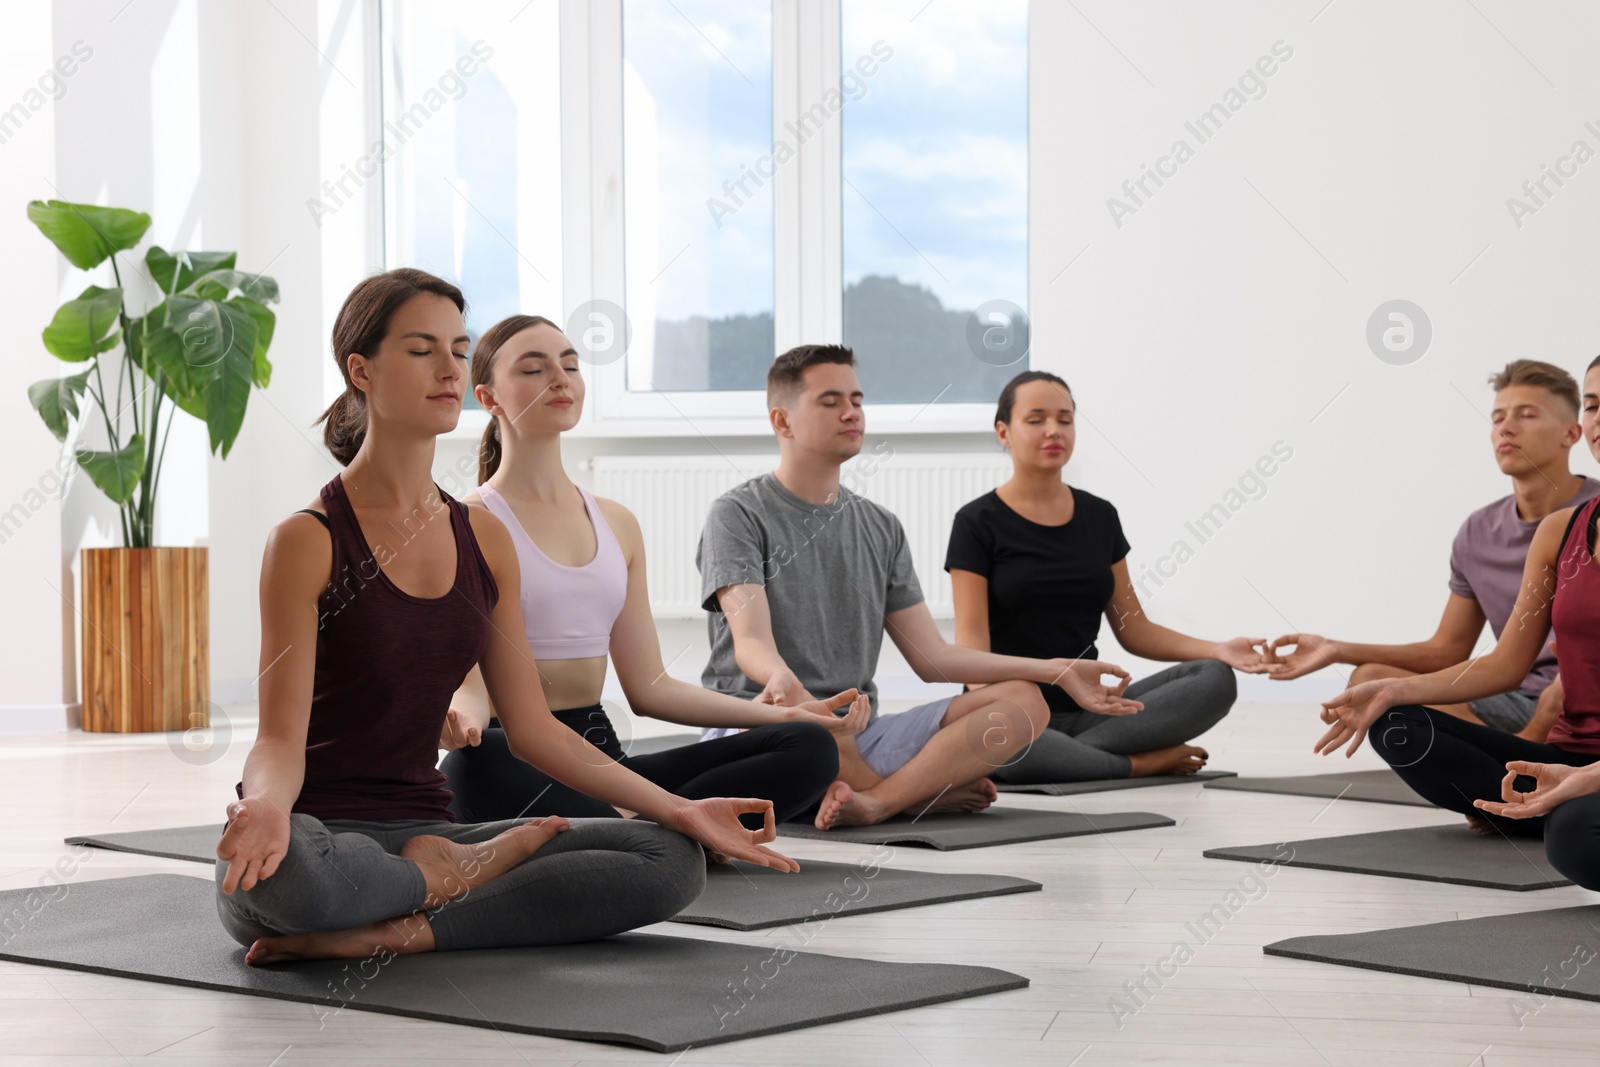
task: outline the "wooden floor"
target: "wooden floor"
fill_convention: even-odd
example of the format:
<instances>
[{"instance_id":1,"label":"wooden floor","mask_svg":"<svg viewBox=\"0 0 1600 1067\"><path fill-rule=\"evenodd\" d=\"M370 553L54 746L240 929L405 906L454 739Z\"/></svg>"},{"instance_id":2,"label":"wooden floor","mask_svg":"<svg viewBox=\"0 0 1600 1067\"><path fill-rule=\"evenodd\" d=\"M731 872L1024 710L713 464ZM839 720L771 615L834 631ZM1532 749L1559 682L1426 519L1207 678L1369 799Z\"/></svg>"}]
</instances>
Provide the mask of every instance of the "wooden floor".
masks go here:
<instances>
[{"instance_id":1,"label":"wooden floor","mask_svg":"<svg viewBox=\"0 0 1600 1067\"><path fill-rule=\"evenodd\" d=\"M1209 790L1193 784L1065 798L1007 797L1006 804L1093 811L1150 810L1175 818L1176 827L946 854L900 847L892 863L918 869L1006 873L1041 881L1043 892L843 919L828 923L810 950L897 960L963 962L1004 967L1033 980L1025 990L669 1055L344 1010L320 1028L311 1006L0 962L0 1064L123 1064L139 1056L176 1064L561 1064L1047 1064L1053 1067L1114 1063L1546 1065L1593 1064L1600 1058L1600 1004L1553 999L1520 1025L1508 991L1265 957L1261 945L1293 935L1347 932L1589 902L1593 895L1575 888L1521 893L1284 868L1136 1012L1118 1017L1111 1000L1194 937L1185 927L1242 885L1252 866L1201 858L1203 848L1449 822L1456 817L1416 808ZM181 759L167 736L0 735L0 801L11 815L0 849L0 888L29 887L66 851L61 838L72 833L189 824L220 818L251 738L250 707L240 706L228 742ZM1243 704L1206 738L1214 767L1248 773L1315 773L1337 767L1309 752L1320 728L1309 704ZM208 877L198 865L97 851L78 876L87 879L163 871ZM860 847L794 840L785 849L800 858L851 860ZM761 944L778 931L744 933L672 926L669 933ZM1354 763L1379 765L1365 749Z\"/></svg>"}]
</instances>

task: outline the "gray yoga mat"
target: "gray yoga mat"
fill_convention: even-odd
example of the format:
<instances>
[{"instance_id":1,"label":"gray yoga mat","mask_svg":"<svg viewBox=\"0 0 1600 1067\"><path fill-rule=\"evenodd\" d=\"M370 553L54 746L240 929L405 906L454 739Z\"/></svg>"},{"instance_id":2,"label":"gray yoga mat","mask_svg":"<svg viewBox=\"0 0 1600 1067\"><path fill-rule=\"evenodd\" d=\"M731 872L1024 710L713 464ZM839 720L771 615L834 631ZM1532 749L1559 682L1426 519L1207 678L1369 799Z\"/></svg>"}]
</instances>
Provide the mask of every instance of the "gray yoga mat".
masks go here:
<instances>
[{"instance_id":1,"label":"gray yoga mat","mask_svg":"<svg viewBox=\"0 0 1600 1067\"><path fill-rule=\"evenodd\" d=\"M1266 945L1265 954L1529 992L1529 997L1520 1006L1519 1020L1537 1012L1548 995L1600 1001L1600 967L1593 963L1600 951L1600 906L1590 905L1460 920L1352 934L1301 936ZM1511 1010L1518 1015L1519 1005L1514 1000Z\"/></svg>"},{"instance_id":2,"label":"gray yoga mat","mask_svg":"<svg viewBox=\"0 0 1600 1067\"><path fill-rule=\"evenodd\" d=\"M1234 771L1201 771L1192 774L1147 776L1116 779L1036 784L1025 784L995 783L998 792L1030 793L1057 796L1071 795L1146 787L1209 781L1236 776Z\"/></svg>"},{"instance_id":3,"label":"gray yoga mat","mask_svg":"<svg viewBox=\"0 0 1600 1067\"><path fill-rule=\"evenodd\" d=\"M200 825L69 837L64 840L67 845L83 845L116 851L198 862L210 865L217 862L216 848L225 827L221 824Z\"/></svg>"},{"instance_id":4,"label":"gray yoga mat","mask_svg":"<svg viewBox=\"0 0 1600 1067\"><path fill-rule=\"evenodd\" d=\"M806 921L823 909L829 914L853 915L1038 890L1040 883L1009 876L985 874L950 874L804 859L800 873L786 874L743 862L709 867L707 888L700 898L671 921L752 930ZM68 838L66 843L213 864L221 826L194 826Z\"/></svg>"},{"instance_id":5,"label":"gray yoga mat","mask_svg":"<svg viewBox=\"0 0 1600 1067\"><path fill-rule=\"evenodd\" d=\"M1252 862L1266 861L1291 866L1441 882L1517 891L1562 887L1573 884L1548 865L1540 839L1508 836L1501 833L1480 834L1461 823L1268 844L1205 850L1204 857ZM1286 860L1283 853L1293 850Z\"/></svg>"},{"instance_id":6,"label":"gray yoga mat","mask_svg":"<svg viewBox=\"0 0 1600 1067\"><path fill-rule=\"evenodd\" d=\"M584 944L544 948L481 950L406 955L385 960L311 961L254 968L243 963L244 949L224 933L217 919L212 880L167 874L71 883L52 900L39 888L0 892L0 914L10 922L0 959L323 1005L329 1010L362 1010L562 1038L619 1043L669 1052L1025 987L1027 978L994 968L961 965L893 963L792 951L801 939L777 935L750 946L695 939L633 933Z\"/></svg>"},{"instance_id":7,"label":"gray yoga mat","mask_svg":"<svg viewBox=\"0 0 1600 1067\"><path fill-rule=\"evenodd\" d=\"M831 915L858 915L976 898L1041 890L1040 883L1010 876L982 874L948 874L806 859L797 874L786 874L740 861L709 868L705 893L671 921L752 930L795 923Z\"/></svg>"},{"instance_id":8,"label":"gray yoga mat","mask_svg":"<svg viewBox=\"0 0 1600 1067\"><path fill-rule=\"evenodd\" d=\"M1205 788L1374 802L1434 808L1430 802L1419 796L1392 770L1382 769L1312 775L1276 777L1236 777L1208 782Z\"/></svg>"},{"instance_id":9,"label":"gray yoga mat","mask_svg":"<svg viewBox=\"0 0 1600 1067\"><path fill-rule=\"evenodd\" d=\"M786 822L778 826L780 836L868 844L900 844L921 845L941 850L953 850L1176 825L1172 818L1147 812L1073 813L1016 808L992 807L983 812L938 814L916 817L901 815L872 826L843 827L821 832L810 823Z\"/></svg>"}]
</instances>

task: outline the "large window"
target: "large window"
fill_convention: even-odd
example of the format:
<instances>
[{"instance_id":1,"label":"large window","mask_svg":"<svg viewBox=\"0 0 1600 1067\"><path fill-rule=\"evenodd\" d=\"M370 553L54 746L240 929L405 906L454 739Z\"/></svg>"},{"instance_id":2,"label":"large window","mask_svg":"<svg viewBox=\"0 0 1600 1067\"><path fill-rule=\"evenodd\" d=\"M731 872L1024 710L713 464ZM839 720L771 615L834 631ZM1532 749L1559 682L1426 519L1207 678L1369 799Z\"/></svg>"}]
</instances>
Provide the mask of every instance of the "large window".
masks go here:
<instances>
[{"instance_id":1,"label":"large window","mask_svg":"<svg viewBox=\"0 0 1600 1067\"><path fill-rule=\"evenodd\" d=\"M627 387L634 391L760 389L774 353L773 195L770 170L763 178L759 161L770 155L772 140L772 6L759 0L623 0L623 73L626 305L633 329L627 353Z\"/></svg>"},{"instance_id":2,"label":"large window","mask_svg":"<svg viewBox=\"0 0 1600 1067\"><path fill-rule=\"evenodd\" d=\"M556 0L475 0L470 4L416 4L386 0L381 9L382 65L385 77L379 151L385 171L386 266L415 266L456 282L468 297L468 331L474 339L496 321L515 313L543 314L559 321L562 314L559 25ZM478 407L469 395L466 407Z\"/></svg>"},{"instance_id":3,"label":"large window","mask_svg":"<svg viewBox=\"0 0 1600 1067\"><path fill-rule=\"evenodd\" d=\"M843 340L857 351L864 391L874 401L908 403L992 402L1008 379L1027 367L1027 0L916 0L841 0L842 133Z\"/></svg>"},{"instance_id":4,"label":"large window","mask_svg":"<svg viewBox=\"0 0 1600 1067\"><path fill-rule=\"evenodd\" d=\"M470 333L519 310L561 321L586 358L589 398L584 416L599 432L638 435L762 433L764 375L776 353L798 343L840 341L854 346L876 429L987 429L986 411L1004 382L1027 365L1027 0L494 0L441 4L380 0L385 264L418 266L459 281L468 296Z\"/></svg>"}]
</instances>

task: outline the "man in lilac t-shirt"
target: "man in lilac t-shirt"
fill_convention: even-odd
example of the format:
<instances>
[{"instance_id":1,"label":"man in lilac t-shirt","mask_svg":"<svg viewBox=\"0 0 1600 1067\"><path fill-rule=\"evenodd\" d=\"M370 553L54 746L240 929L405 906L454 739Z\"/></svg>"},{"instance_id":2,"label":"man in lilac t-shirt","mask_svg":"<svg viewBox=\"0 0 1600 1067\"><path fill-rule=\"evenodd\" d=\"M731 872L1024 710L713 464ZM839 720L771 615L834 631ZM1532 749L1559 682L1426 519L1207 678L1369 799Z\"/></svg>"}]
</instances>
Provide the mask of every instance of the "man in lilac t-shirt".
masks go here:
<instances>
[{"instance_id":1,"label":"man in lilac t-shirt","mask_svg":"<svg viewBox=\"0 0 1600 1067\"><path fill-rule=\"evenodd\" d=\"M1500 470L1511 478L1513 493L1471 513L1455 535L1450 558L1449 599L1436 633L1426 641L1397 645L1359 644L1303 633L1280 636L1271 646L1290 669L1272 677L1286 681L1335 662L1355 665L1349 683L1437 671L1468 659L1486 621L1497 639L1509 623L1521 584L1526 554L1540 521L1552 512L1584 503L1600 493L1600 481L1569 472L1569 450L1583 437L1578 421L1579 389L1571 374L1549 363L1518 359L1489 379L1496 391L1491 417L1491 441ZM1562 694L1554 651L1547 645L1518 689L1464 704L1440 705L1439 710L1542 742L1562 710ZM1283 655L1281 648L1292 645L1295 651Z\"/></svg>"}]
</instances>

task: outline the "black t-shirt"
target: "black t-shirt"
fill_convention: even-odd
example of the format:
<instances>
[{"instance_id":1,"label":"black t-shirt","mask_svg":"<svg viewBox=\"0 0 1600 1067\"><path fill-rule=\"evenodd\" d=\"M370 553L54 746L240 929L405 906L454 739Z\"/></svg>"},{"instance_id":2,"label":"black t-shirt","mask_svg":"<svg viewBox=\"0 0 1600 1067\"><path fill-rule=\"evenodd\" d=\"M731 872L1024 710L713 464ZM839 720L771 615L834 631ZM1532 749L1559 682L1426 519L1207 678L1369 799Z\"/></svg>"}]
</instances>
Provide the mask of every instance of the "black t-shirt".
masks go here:
<instances>
[{"instance_id":1,"label":"black t-shirt","mask_svg":"<svg viewBox=\"0 0 1600 1067\"><path fill-rule=\"evenodd\" d=\"M963 506L955 516L944 568L981 574L988 581L988 608L991 650L998 654L1042 658L1099 658L1096 644L1101 619L1114 593L1112 566L1130 551L1116 510L1108 501L1074 487L1074 515L1068 523L1054 526L1034 523L1011 509L993 491ZM1070 710L1076 706L1058 686L1041 687L1053 710Z\"/></svg>"}]
</instances>

